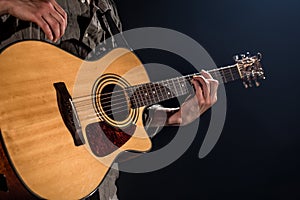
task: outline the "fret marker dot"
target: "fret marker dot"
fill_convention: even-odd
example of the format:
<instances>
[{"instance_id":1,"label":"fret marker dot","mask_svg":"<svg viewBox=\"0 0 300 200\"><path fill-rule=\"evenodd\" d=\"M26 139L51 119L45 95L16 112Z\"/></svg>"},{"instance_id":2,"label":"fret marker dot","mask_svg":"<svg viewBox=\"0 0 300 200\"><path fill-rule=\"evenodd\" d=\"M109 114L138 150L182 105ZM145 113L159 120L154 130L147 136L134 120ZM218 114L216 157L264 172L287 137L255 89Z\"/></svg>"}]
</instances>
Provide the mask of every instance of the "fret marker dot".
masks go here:
<instances>
[{"instance_id":1,"label":"fret marker dot","mask_svg":"<svg viewBox=\"0 0 300 200\"><path fill-rule=\"evenodd\" d=\"M168 95L170 95L170 92L168 92Z\"/></svg>"}]
</instances>

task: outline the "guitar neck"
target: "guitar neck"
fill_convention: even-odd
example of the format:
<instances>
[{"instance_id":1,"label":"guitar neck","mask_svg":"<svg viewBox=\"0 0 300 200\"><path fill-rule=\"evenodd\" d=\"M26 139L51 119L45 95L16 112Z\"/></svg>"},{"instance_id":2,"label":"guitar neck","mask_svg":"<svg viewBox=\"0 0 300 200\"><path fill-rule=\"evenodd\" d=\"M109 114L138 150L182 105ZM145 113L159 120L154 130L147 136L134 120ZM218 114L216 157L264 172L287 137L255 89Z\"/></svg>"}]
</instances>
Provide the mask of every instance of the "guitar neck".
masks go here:
<instances>
[{"instance_id":1,"label":"guitar neck","mask_svg":"<svg viewBox=\"0 0 300 200\"><path fill-rule=\"evenodd\" d=\"M190 85L191 81L194 76L200 75L200 73L195 73L188 75L169 79L161 81L137 85L126 88L127 95L129 96L132 108L136 108L145 106L149 106L172 98L181 96L190 93ZM232 65L227 67L217 68L212 70L208 70L212 77L217 80L221 83L227 83L241 78L239 72L238 65Z\"/></svg>"}]
</instances>

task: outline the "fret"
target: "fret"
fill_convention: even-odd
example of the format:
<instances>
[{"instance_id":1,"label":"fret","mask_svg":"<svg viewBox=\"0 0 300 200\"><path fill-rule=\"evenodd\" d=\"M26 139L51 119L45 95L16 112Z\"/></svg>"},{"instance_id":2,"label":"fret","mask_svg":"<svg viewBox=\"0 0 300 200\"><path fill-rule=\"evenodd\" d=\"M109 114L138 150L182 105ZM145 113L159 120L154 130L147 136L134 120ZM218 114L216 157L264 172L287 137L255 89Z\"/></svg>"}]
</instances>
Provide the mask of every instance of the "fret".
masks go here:
<instances>
[{"instance_id":1,"label":"fret","mask_svg":"<svg viewBox=\"0 0 300 200\"><path fill-rule=\"evenodd\" d=\"M185 86L183 78L181 78L183 77L179 78L179 84L182 92L181 95L182 95L186 94L185 90L186 92L185 87Z\"/></svg>"},{"instance_id":2,"label":"fret","mask_svg":"<svg viewBox=\"0 0 300 200\"><path fill-rule=\"evenodd\" d=\"M176 85L174 81L174 79L171 79L174 87L175 89L175 96L179 95L178 94L178 91Z\"/></svg>"},{"instance_id":3,"label":"fret","mask_svg":"<svg viewBox=\"0 0 300 200\"><path fill-rule=\"evenodd\" d=\"M177 79L177 84L180 89L179 92L178 96L182 95L183 94L183 90L181 85L180 78L179 77L175 78Z\"/></svg>"},{"instance_id":4,"label":"fret","mask_svg":"<svg viewBox=\"0 0 300 200\"><path fill-rule=\"evenodd\" d=\"M188 90L185 77L180 78L182 79L181 83L184 93L182 95L186 94L188 91Z\"/></svg>"},{"instance_id":5,"label":"fret","mask_svg":"<svg viewBox=\"0 0 300 200\"><path fill-rule=\"evenodd\" d=\"M153 102L157 102L156 96L155 93L156 93L154 89L153 88L154 84L151 84L150 82L149 87L149 100L150 98L149 102L150 106Z\"/></svg>"},{"instance_id":6,"label":"fret","mask_svg":"<svg viewBox=\"0 0 300 200\"><path fill-rule=\"evenodd\" d=\"M179 77L175 78L177 79L177 82L180 89L181 93L177 94L179 95L183 94L182 88L179 80Z\"/></svg>"},{"instance_id":7,"label":"fret","mask_svg":"<svg viewBox=\"0 0 300 200\"><path fill-rule=\"evenodd\" d=\"M132 107L140 107L138 99L135 94L136 89L134 87L130 87L130 92L132 93L128 94L130 96L131 100L133 99L135 101L135 105L133 102L130 103L134 106Z\"/></svg>"},{"instance_id":8,"label":"fret","mask_svg":"<svg viewBox=\"0 0 300 200\"><path fill-rule=\"evenodd\" d=\"M153 88L153 92L152 90L154 98L156 97L156 102L160 102L161 101L159 97L159 93L158 95L156 84L154 84L152 85L154 89Z\"/></svg>"},{"instance_id":9,"label":"fret","mask_svg":"<svg viewBox=\"0 0 300 200\"><path fill-rule=\"evenodd\" d=\"M237 70L236 69L232 70L233 72L232 71L234 79L235 80L240 79L240 76Z\"/></svg>"},{"instance_id":10,"label":"fret","mask_svg":"<svg viewBox=\"0 0 300 200\"><path fill-rule=\"evenodd\" d=\"M158 90L161 102L162 101L164 100L162 88L163 86L162 87L161 82L159 82L158 85Z\"/></svg>"},{"instance_id":11,"label":"fret","mask_svg":"<svg viewBox=\"0 0 300 200\"><path fill-rule=\"evenodd\" d=\"M220 70L222 74L222 78L224 83L228 82L227 81L225 76L224 71L225 70L221 69Z\"/></svg>"},{"instance_id":12,"label":"fret","mask_svg":"<svg viewBox=\"0 0 300 200\"><path fill-rule=\"evenodd\" d=\"M207 71L211 74L213 78L217 79L220 83L225 83L239 79L240 79L240 74L239 76L238 70L236 65L232 65L234 66L231 66L215 69Z\"/></svg>"},{"instance_id":13,"label":"fret","mask_svg":"<svg viewBox=\"0 0 300 200\"><path fill-rule=\"evenodd\" d=\"M163 101L164 99L162 89L161 82L157 82L156 85L157 83L156 91L157 89L157 94L159 97L160 101Z\"/></svg>"},{"instance_id":14,"label":"fret","mask_svg":"<svg viewBox=\"0 0 300 200\"><path fill-rule=\"evenodd\" d=\"M171 97L176 97L178 93L177 90L176 86L173 79L170 80L173 90L170 92L172 92L171 95Z\"/></svg>"},{"instance_id":15,"label":"fret","mask_svg":"<svg viewBox=\"0 0 300 200\"><path fill-rule=\"evenodd\" d=\"M153 103L151 102L155 102L155 101L151 87L152 87L152 84L150 83L146 85L149 86L147 88L147 92L148 96L147 94L148 99L147 103L148 101L148 105Z\"/></svg>"},{"instance_id":16,"label":"fret","mask_svg":"<svg viewBox=\"0 0 300 200\"><path fill-rule=\"evenodd\" d=\"M234 78L231 68L227 69L231 72L230 73L232 79L230 80L234 80Z\"/></svg>"},{"instance_id":17,"label":"fret","mask_svg":"<svg viewBox=\"0 0 300 200\"><path fill-rule=\"evenodd\" d=\"M232 68L226 68L224 69L226 76L226 78L227 82L232 81L234 80L233 75L231 69Z\"/></svg>"},{"instance_id":18,"label":"fret","mask_svg":"<svg viewBox=\"0 0 300 200\"><path fill-rule=\"evenodd\" d=\"M164 82L166 81L162 81L163 88L162 86L163 93L162 91L163 95L163 99L165 100L168 99L167 92L168 92L166 88L168 88L168 85Z\"/></svg>"},{"instance_id":19,"label":"fret","mask_svg":"<svg viewBox=\"0 0 300 200\"><path fill-rule=\"evenodd\" d=\"M149 84L145 84L144 91L143 89L143 93L145 100L145 105L148 105L149 103L149 89L148 91Z\"/></svg>"},{"instance_id":20,"label":"fret","mask_svg":"<svg viewBox=\"0 0 300 200\"><path fill-rule=\"evenodd\" d=\"M168 90L167 95L169 98L173 98L174 96L173 97L174 93L174 86L171 82L170 84L170 80L167 80L169 87L169 92Z\"/></svg>"},{"instance_id":21,"label":"fret","mask_svg":"<svg viewBox=\"0 0 300 200\"><path fill-rule=\"evenodd\" d=\"M178 97L179 96L183 94L182 86L181 88L181 83L179 77L176 78L177 87L180 88L179 91Z\"/></svg>"},{"instance_id":22,"label":"fret","mask_svg":"<svg viewBox=\"0 0 300 200\"><path fill-rule=\"evenodd\" d=\"M131 101L131 97L133 97L134 103L132 102L133 107L139 107L138 100L137 102L136 95L134 93L135 89L134 91L134 88L130 88L130 92L131 92L129 95Z\"/></svg>"},{"instance_id":23,"label":"fret","mask_svg":"<svg viewBox=\"0 0 300 200\"><path fill-rule=\"evenodd\" d=\"M173 89L174 91L174 85L172 83L171 84L169 80L166 80L166 84L168 85L166 93L166 99L169 99L175 97L174 94Z\"/></svg>"},{"instance_id":24,"label":"fret","mask_svg":"<svg viewBox=\"0 0 300 200\"><path fill-rule=\"evenodd\" d=\"M140 89L141 88L137 88L137 92L140 98L139 97L140 101L140 102L142 106L145 105L144 98L143 100L143 95Z\"/></svg>"},{"instance_id":25,"label":"fret","mask_svg":"<svg viewBox=\"0 0 300 200\"><path fill-rule=\"evenodd\" d=\"M225 67L224 69L223 67L222 72L224 79L225 84L227 81L228 83L228 78L227 73Z\"/></svg>"},{"instance_id":26,"label":"fret","mask_svg":"<svg viewBox=\"0 0 300 200\"><path fill-rule=\"evenodd\" d=\"M166 80L167 89L166 87L167 91L166 89L166 99L169 99L175 97L174 88L174 86L172 82L169 81L171 80Z\"/></svg>"},{"instance_id":27,"label":"fret","mask_svg":"<svg viewBox=\"0 0 300 200\"><path fill-rule=\"evenodd\" d=\"M241 78L240 73L238 67L238 65L233 65L233 69L236 70L234 72L235 76L235 80L240 79Z\"/></svg>"},{"instance_id":28,"label":"fret","mask_svg":"<svg viewBox=\"0 0 300 200\"><path fill-rule=\"evenodd\" d=\"M137 106L140 107L142 106L139 95L137 89L139 87L134 87L133 90L134 88L134 93L133 94L137 100Z\"/></svg>"}]
</instances>

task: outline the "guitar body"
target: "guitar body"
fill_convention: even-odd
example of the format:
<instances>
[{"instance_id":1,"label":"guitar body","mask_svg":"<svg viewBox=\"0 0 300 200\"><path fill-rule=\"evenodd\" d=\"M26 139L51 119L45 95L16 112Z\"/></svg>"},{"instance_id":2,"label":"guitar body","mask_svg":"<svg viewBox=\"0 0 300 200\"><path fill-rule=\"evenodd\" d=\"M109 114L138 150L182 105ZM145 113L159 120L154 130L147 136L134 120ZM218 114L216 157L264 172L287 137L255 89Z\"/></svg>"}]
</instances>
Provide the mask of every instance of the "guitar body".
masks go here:
<instances>
[{"instance_id":1,"label":"guitar body","mask_svg":"<svg viewBox=\"0 0 300 200\"><path fill-rule=\"evenodd\" d=\"M139 59L129 50L120 48L112 51L99 60L91 62L84 61L65 52L50 44L34 41L27 41L18 43L8 48L0 54L0 127L3 141L9 160L22 183L26 186L28 190L38 197L48 199L79 199L87 196L96 189L105 176L110 166L119 153L126 150L147 151L151 149L151 143L143 126L142 115L144 107L128 110L128 117L117 120L106 115L100 116L98 112L104 109L101 105L97 107L97 98L93 97L93 91L98 91L110 84L115 84L121 87L125 84L134 85L149 82L147 74ZM57 92L53 84L63 82L74 100L76 108L81 127L83 144L76 146L70 132L65 124L58 106ZM118 148L107 150L103 153L99 152L105 145L101 138L107 135L124 131L126 136L127 129L130 129L127 139L123 140L121 135L119 144L118 136L111 136L118 139L114 143ZM88 104L86 112L81 112L80 107L82 102L84 106ZM118 77L122 77L122 81L118 82ZM98 132L100 126L102 131ZM81 98L85 100L80 102ZM89 118L84 116L93 116Z\"/></svg>"}]
</instances>

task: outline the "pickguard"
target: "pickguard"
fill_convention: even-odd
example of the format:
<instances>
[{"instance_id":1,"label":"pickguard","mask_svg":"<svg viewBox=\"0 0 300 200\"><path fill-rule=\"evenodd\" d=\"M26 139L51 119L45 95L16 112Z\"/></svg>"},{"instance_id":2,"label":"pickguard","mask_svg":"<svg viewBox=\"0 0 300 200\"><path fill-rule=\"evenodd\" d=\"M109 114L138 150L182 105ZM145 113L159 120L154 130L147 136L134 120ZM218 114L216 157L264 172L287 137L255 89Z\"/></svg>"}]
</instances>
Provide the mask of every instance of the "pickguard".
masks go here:
<instances>
[{"instance_id":1,"label":"pickguard","mask_svg":"<svg viewBox=\"0 0 300 200\"><path fill-rule=\"evenodd\" d=\"M111 126L104 122L98 122L100 123L95 123L89 124L86 128L86 133L89 144L92 151L95 156L99 157L103 157L108 155L116 150L125 144L131 137L135 131L136 129L136 125L131 125L123 129Z\"/></svg>"}]
</instances>

